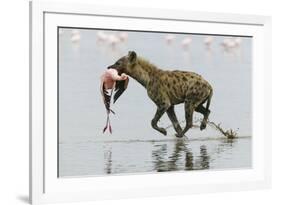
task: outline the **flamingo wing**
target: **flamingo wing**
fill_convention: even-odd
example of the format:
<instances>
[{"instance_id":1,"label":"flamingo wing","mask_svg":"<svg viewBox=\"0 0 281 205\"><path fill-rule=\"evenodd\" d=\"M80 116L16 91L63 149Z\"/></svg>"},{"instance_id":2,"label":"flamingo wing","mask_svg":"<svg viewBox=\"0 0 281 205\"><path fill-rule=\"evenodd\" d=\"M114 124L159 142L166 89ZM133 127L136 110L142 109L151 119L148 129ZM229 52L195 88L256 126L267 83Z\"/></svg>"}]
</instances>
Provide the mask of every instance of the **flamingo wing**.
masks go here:
<instances>
[{"instance_id":1,"label":"flamingo wing","mask_svg":"<svg viewBox=\"0 0 281 205\"><path fill-rule=\"evenodd\" d=\"M129 78L127 78L124 80L116 81L115 90L116 91L114 95L113 103L115 103L117 100L127 88L129 82Z\"/></svg>"},{"instance_id":2,"label":"flamingo wing","mask_svg":"<svg viewBox=\"0 0 281 205\"><path fill-rule=\"evenodd\" d=\"M102 95L104 104L106 109L108 113L111 111L110 106L111 97L110 93L106 90L105 86L105 82L103 81L102 80L100 90Z\"/></svg>"}]
</instances>

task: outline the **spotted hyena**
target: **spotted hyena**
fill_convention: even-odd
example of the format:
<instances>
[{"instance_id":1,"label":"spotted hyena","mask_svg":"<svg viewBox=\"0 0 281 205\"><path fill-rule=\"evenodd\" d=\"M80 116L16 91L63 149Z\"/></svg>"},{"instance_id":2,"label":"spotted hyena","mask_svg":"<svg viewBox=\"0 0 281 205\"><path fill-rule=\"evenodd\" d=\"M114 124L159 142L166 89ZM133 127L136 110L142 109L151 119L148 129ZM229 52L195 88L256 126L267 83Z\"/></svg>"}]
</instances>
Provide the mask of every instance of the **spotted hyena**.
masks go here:
<instances>
[{"instance_id":1,"label":"spotted hyena","mask_svg":"<svg viewBox=\"0 0 281 205\"><path fill-rule=\"evenodd\" d=\"M157 110L155 115L151 122L152 127L166 136L167 132L164 128L158 127L157 123L164 113L166 112L173 125L177 137L183 137L186 132L193 126L193 115L194 111L201 113L204 117L201 123L200 128L201 130L205 129L208 117L210 113L209 108L213 91L211 85L199 75L193 72L175 70L173 71L163 70L152 64L146 60L138 56L134 51L130 51L127 55L121 58L107 68L113 68L117 70L119 75L124 73L132 77L147 89L147 93L150 98L157 106ZM183 102L185 106L185 116L186 124L184 129L182 129L175 114L174 106ZM202 106L206 101L206 107Z\"/></svg>"}]
</instances>

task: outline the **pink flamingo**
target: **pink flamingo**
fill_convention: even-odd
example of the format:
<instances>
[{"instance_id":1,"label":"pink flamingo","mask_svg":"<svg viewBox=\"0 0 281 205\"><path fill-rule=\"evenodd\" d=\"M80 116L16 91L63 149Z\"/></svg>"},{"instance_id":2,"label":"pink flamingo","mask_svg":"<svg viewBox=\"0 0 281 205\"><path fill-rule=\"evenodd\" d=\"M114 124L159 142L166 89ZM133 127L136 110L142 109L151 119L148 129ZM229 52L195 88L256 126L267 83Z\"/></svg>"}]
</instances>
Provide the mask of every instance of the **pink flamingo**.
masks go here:
<instances>
[{"instance_id":1,"label":"pink flamingo","mask_svg":"<svg viewBox=\"0 0 281 205\"><path fill-rule=\"evenodd\" d=\"M229 50L239 47L241 44L241 38L237 37L238 38L224 38L223 42L221 44L224 48L225 50Z\"/></svg>"},{"instance_id":2,"label":"pink flamingo","mask_svg":"<svg viewBox=\"0 0 281 205\"><path fill-rule=\"evenodd\" d=\"M114 34L110 34L108 37L108 41L109 45L113 48L111 49L114 49L118 43L120 43L120 39L115 35Z\"/></svg>"},{"instance_id":3,"label":"pink flamingo","mask_svg":"<svg viewBox=\"0 0 281 205\"><path fill-rule=\"evenodd\" d=\"M234 40L237 46L239 47L241 45L242 39L238 37L237 36Z\"/></svg>"},{"instance_id":4,"label":"pink flamingo","mask_svg":"<svg viewBox=\"0 0 281 205\"><path fill-rule=\"evenodd\" d=\"M209 47L210 49L212 42L213 44L214 38L213 36L212 36L208 36L204 39L204 43L208 49Z\"/></svg>"},{"instance_id":5,"label":"pink flamingo","mask_svg":"<svg viewBox=\"0 0 281 205\"><path fill-rule=\"evenodd\" d=\"M80 41L81 37L79 30L75 30L77 29L73 30L72 29L71 37L71 41L74 43L78 43Z\"/></svg>"},{"instance_id":6,"label":"pink flamingo","mask_svg":"<svg viewBox=\"0 0 281 205\"><path fill-rule=\"evenodd\" d=\"M114 99L113 103L117 102L116 101L126 89L128 85L129 79L127 75L123 73L121 75L118 75L118 71L115 69L109 69L105 71L105 72L101 77L101 85L100 89L103 99L107 113L107 120L106 125L103 130L103 134L109 127L109 132L112 133L112 128L110 122L109 116L111 111L114 115L115 114L113 110L110 108L111 98L112 94L115 89ZM110 94L109 94L108 90L111 89Z\"/></svg>"},{"instance_id":7,"label":"pink flamingo","mask_svg":"<svg viewBox=\"0 0 281 205\"><path fill-rule=\"evenodd\" d=\"M121 42L123 42L127 41L128 37L128 33L126 32L120 32L118 35L119 38Z\"/></svg>"},{"instance_id":8,"label":"pink flamingo","mask_svg":"<svg viewBox=\"0 0 281 205\"><path fill-rule=\"evenodd\" d=\"M169 34L165 36L165 40L168 45L172 43L174 41L176 37L174 35L170 34Z\"/></svg>"},{"instance_id":9,"label":"pink flamingo","mask_svg":"<svg viewBox=\"0 0 281 205\"><path fill-rule=\"evenodd\" d=\"M191 44L192 40L191 37L185 37L182 42L183 43L181 43L183 48L186 49L188 49L190 44Z\"/></svg>"},{"instance_id":10,"label":"pink flamingo","mask_svg":"<svg viewBox=\"0 0 281 205\"><path fill-rule=\"evenodd\" d=\"M104 42L108 39L108 35L104 32L102 31L98 31L96 35L97 35L97 40L100 42Z\"/></svg>"}]
</instances>

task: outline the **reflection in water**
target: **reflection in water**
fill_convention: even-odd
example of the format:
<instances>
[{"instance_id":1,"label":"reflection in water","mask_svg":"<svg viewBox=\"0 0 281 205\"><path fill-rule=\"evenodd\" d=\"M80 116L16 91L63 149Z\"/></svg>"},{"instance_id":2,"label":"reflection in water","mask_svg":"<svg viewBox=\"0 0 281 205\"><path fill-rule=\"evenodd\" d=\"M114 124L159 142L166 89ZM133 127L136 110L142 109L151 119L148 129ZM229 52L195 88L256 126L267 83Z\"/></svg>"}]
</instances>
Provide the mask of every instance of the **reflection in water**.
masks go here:
<instances>
[{"instance_id":1,"label":"reflection in water","mask_svg":"<svg viewBox=\"0 0 281 205\"><path fill-rule=\"evenodd\" d=\"M205 145L200 146L200 153L197 157L194 163L194 159L192 151L186 147L185 141L181 139L178 139L175 144L174 149L171 155L168 154L167 150L167 146L162 145L160 146L155 146L157 149L152 152L152 157L154 166L156 171L161 172L166 171L187 170L192 170L207 169L209 168L209 164L210 156L208 155L207 148Z\"/></svg>"},{"instance_id":2,"label":"reflection in water","mask_svg":"<svg viewBox=\"0 0 281 205\"><path fill-rule=\"evenodd\" d=\"M216 169L243 168L251 168L251 137L244 137L236 139L208 139L198 140L178 139L153 141L119 141L101 142L73 143L64 143L60 144L60 156L65 156L62 152L72 154L61 161L65 164L60 164L60 177L67 176L97 175L151 172L182 171ZM85 159L85 155L92 156Z\"/></svg>"},{"instance_id":3,"label":"reflection in water","mask_svg":"<svg viewBox=\"0 0 281 205\"><path fill-rule=\"evenodd\" d=\"M200 146L200 167L203 169L208 169L209 167L209 161L210 157L208 156L207 149L205 145L201 145L203 146Z\"/></svg>"},{"instance_id":4,"label":"reflection in water","mask_svg":"<svg viewBox=\"0 0 281 205\"><path fill-rule=\"evenodd\" d=\"M193 170L193 165L194 167L193 161L193 157L192 152L187 151L186 153L185 160L185 170Z\"/></svg>"},{"instance_id":5,"label":"reflection in water","mask_svg":"<svg viewBox=\"0 0 281 205\"><path fill-rule=\"evenodd\" d=\"M216 153L219 154L227 149L231 149L234 145L236 141L237 143L237 139L224 139L223 138L222 143L218 144L217 148Z\"/></svg>"},{"instance_id":6,"label":"reflection in water","mask_svg":"<svg viewBox=\"0 0 281 205\"><path fill-rule=\"evenodd\" d=\"M112 152L110 149L107 153L107 155L105 155L105 173L107 174L111 174L112 172Z\"/></svg>"}]
</instances>

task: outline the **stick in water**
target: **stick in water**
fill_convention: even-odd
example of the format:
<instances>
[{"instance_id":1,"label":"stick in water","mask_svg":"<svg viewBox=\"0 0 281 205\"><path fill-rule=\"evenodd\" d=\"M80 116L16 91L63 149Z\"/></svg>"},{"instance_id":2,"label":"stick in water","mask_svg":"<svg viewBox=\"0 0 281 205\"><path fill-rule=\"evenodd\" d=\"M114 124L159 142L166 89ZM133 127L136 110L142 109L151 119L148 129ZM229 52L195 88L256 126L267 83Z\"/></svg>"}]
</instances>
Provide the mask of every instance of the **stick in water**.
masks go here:
<instances>
[{"instance_id":1,"label":"stick in water","mask_svg":"<svg viewBox=\"0 0 281 205\"><path fill-rule=\"evenodd\" d=\"M232 130L234 129L225 130L221 127L221 123L217 124L215 122L207 121L207 122L209 125L217 130L222 134L229 139L232 139L237 138L238 134L237 131ZM174 126L172 124L168 126L164 129L168 129ZM195 125L191 126L194 128L198 128L201 126ZM185 120L183 120L178 123L181 124L185 122ZM197 122L201 121L199 120L199 119L195 121Z\"/></svg>"}]
</instances>

